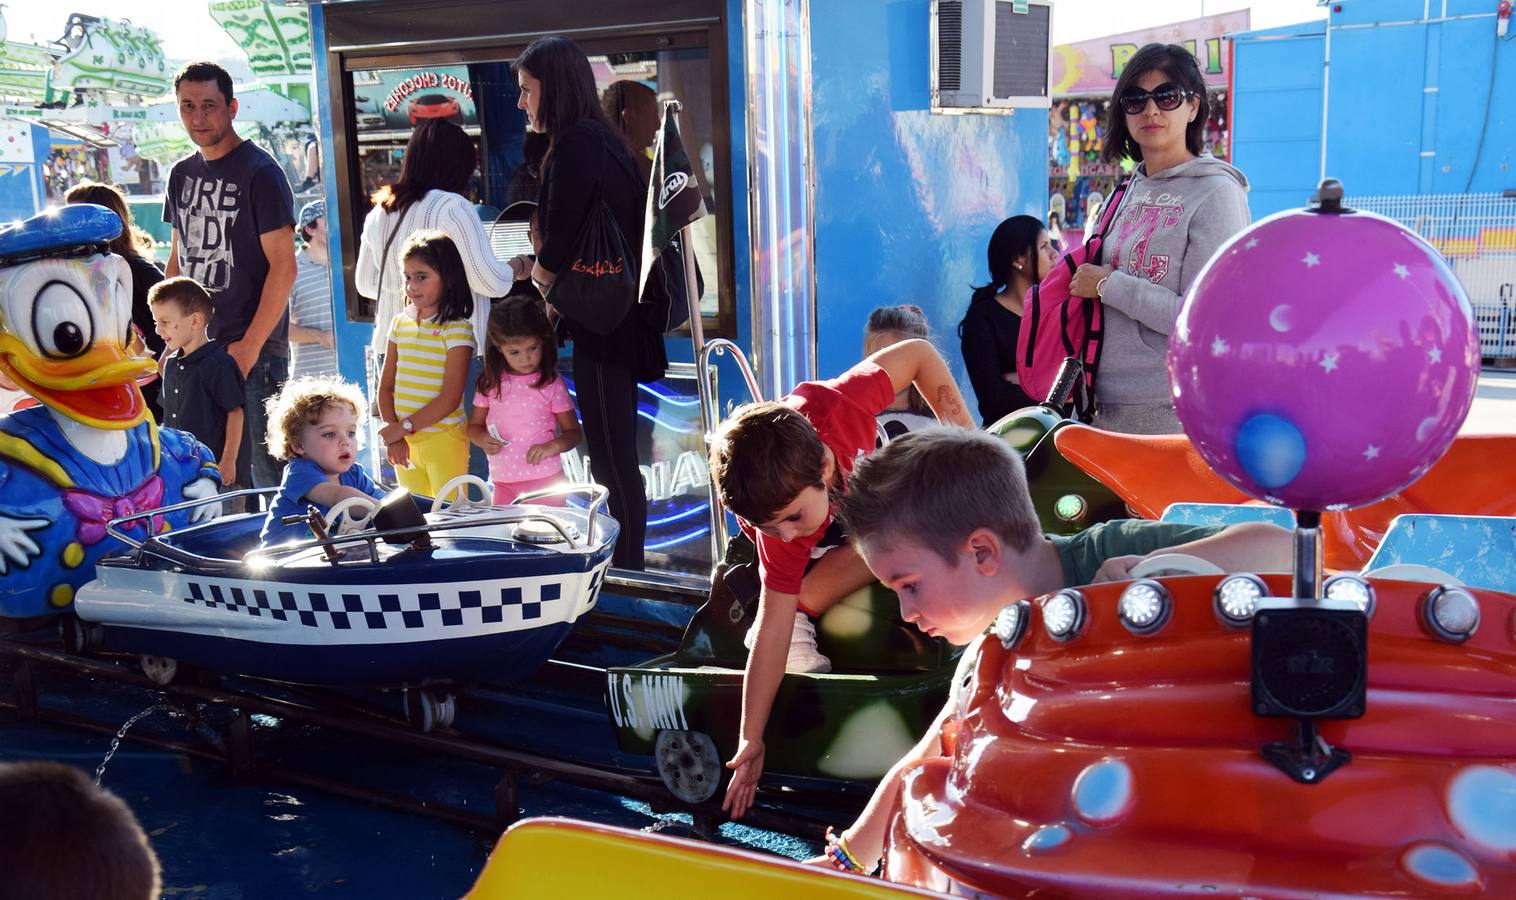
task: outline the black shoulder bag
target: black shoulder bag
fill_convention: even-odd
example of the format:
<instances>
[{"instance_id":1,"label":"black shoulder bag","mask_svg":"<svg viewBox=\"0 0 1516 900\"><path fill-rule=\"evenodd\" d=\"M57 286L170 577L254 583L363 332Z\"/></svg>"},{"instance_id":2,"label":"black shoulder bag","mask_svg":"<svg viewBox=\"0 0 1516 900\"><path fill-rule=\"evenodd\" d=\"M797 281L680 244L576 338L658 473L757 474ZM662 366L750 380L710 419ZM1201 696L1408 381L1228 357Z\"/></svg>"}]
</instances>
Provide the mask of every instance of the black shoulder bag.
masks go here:
<instances>
[{"instance_id":1,"label":"black shoulder bag","mask_svg":"<svg viewBox=\"0 0 1516 900\"><path fill-rule=\"evenodd\" d=\"M573 324L604 336L615 330L626 317L637 297L637 269L636 256L604 199L605 167L603 155L594 199L578 237L568 265L555 277L546 299Z\"/></svg>"}]
</instances>

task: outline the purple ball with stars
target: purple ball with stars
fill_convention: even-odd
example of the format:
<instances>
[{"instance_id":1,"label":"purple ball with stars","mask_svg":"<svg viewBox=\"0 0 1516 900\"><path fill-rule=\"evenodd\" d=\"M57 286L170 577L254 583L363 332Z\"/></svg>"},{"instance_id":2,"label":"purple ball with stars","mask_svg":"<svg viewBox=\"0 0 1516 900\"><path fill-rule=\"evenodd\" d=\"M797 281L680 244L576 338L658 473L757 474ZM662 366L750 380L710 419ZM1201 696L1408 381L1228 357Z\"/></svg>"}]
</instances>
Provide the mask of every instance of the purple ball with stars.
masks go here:
<instances>
[{"instance_id":1,"label":"purple ball with stars","mask_svg":"<svg viewBox=\"0 0 1516 900\"><path fill-rule=\"evenodd\" d=\"M1189 438L1214 470L1247 494L1280 505L1313 510L1342 509L1372 504L1412 483L1439 459L1455 436L1472 403L1481 358L1477 330L1468 297L1438 250L1392 220L1364 212L1312 210L1283 212L1261 220L1222 246L1189 288L1170 341L1168 363L1177 414Z\"/></svg>"}]
</instances>

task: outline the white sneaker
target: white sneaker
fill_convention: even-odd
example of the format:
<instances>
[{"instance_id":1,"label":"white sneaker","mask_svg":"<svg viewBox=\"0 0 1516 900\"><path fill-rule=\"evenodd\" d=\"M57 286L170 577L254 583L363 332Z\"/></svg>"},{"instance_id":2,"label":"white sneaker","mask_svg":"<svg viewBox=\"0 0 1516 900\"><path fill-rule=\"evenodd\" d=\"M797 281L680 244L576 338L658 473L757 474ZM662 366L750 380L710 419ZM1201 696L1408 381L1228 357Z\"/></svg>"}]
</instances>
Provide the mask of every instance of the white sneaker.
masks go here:
<instances>
[{"instance_id":1,"label":"white sneaker","mask_svg":"<svg viewBox=\"0 0 1516 900\"><path fill-rule=\"evenodd\" d=\"M831 663L817 648L815 627L810 617L803 612L797 610L785 670L792 673L827 673L831 671ZM756 622L749 629L744 638L744 646L751 651L756 638L758 626Z\"/></svg>"}]
</instances>

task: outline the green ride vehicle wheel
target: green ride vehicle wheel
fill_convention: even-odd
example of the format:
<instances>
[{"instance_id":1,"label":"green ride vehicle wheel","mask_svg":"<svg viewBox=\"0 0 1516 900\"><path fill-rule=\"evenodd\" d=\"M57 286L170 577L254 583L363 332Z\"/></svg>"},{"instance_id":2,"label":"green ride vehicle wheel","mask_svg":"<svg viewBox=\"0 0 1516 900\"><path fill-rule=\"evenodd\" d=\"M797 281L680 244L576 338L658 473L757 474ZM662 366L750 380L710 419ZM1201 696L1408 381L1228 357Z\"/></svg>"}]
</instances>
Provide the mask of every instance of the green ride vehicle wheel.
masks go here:
<instances>
[{"instance_id":1,"label":"green ride vehicle wheel","mask_svg":"<svg viewBox=\"0 0 1516 900\"><path fill-rule=\"evenodd\" d=\"M668 790L679 800L692 805L698 805L711 798L719 787L725 772L720 755L712 739L702 732L665 729L658 733L655 745L655 762L657 771Z\"/></svg>"}]
</instances>

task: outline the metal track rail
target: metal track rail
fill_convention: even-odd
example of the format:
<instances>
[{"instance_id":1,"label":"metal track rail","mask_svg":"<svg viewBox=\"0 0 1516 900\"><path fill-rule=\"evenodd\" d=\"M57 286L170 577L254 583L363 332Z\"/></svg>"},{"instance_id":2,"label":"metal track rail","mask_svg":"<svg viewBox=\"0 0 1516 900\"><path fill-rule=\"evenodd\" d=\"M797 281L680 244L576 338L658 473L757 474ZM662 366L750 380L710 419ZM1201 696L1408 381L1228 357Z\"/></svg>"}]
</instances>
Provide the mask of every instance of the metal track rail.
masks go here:
<instances>
[{"instance_id":1,"label":"metal track rail","mask_svg":"<svg viewBox=\"0 0 1516 900\"><path fill-rule=\"evenodd\" d=\"M108 660L76 656L63 650L0 639L0 657L14 660L15 703L0 702L0 708L12 708L21 719L47 722L114 735L117 726L93 721L71 712L47 709L38 701L37 668L56 668L144 688L174 700L235 710L223 755L196 744L129 732L124 739L226 763L240 777L257 777L307 787L407 812L427 815L495 835L517 819L520 779L534 785L557 781L649 803L655 812L684 812L692 815L696 831L710 835L725 818L716 801L690 808L675 801L654 774L574 762L450 733L422 733L397 720L386 720L368 710L338 709L242 691L194 684L156 685L138 671ZM495 791L495 818L356 785L335 783L330 780L258 762L253 745L252 714L261 714L326 728L398 746L494 768L503 772ZM764 806L756 806L743 819L744 825L814 839L823 832L826 822ZM796 795L783 791L764 792L770 800Z\"/></svg>"}]
</instances>

